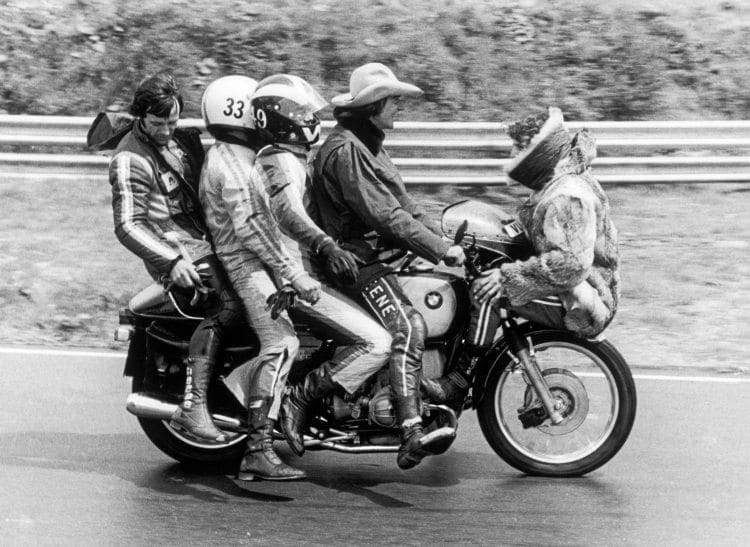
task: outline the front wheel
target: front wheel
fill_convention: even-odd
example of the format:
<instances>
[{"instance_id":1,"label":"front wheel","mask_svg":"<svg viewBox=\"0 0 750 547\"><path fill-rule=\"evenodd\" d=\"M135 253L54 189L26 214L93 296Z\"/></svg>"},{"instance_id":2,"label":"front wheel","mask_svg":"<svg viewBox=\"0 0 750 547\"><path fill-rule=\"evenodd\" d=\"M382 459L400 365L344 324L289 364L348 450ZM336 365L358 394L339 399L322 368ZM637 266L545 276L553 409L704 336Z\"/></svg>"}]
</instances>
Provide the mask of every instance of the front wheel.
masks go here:
<instances>
[{"instance_id":1,"label":"front wheel","mask_svg":"<svg viewBox=\"0 0 750 547\"><path fill-rule=\"evenodd\" d=\"M478 406L478 418L483 434L496 453L506 462L517 469L531 475L563 477L583 475L597 469L611 459L623 446L633 426L636 410L636 390L630 370L621 354L608 341L598 342L579 338L562 331L539 331L526 335L533 345L539 367L563 419L559 424L552 424L521 369L513 365L507 351L502 352L492 367L485 384L484 395Z\"/></svg>"}]
</instances>

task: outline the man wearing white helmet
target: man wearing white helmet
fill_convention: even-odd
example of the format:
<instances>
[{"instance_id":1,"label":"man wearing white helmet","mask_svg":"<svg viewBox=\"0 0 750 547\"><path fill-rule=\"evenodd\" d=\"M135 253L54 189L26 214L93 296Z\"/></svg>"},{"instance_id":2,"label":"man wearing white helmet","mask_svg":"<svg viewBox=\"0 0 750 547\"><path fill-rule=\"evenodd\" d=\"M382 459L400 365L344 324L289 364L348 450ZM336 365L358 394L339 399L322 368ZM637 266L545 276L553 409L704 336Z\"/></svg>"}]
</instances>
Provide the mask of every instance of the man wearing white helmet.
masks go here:
<instances>
[{"instance_id":1,"label":"man wearing white helmet","mask_svg":"<svg viewBox=\"0 0 750 547\"><path fill-rule=\"evenodd\" d=\"M294 288L303 300L314 304L320 297L320 283L311 278L289 253L260 188L253 182L252 169L259 143L252 116L250 99L257 86L257 81L243 76L227 76L212 82L203 93L202 112L207 129L217 140L208 151L200 179L199 194L216 252L244 306L246 315L260 342L259 355L249 363L238 368L227 379L227 385L249 409L247 448L237 477L241 479L291 480L305 478L305 472L281 462L273 448L273 428L290 367L298 351L299 343L288 315L283 313L274 318L266 305L267 299L277 291L276 281L267 272L277 273Z\"/></svg>"},{"instance_id":2,"label":"man wearing white helmet","mask_svg":"<svg viewBox=\"0 0 750 547\"><path fill-rule=\"evenodd\" d=\"M262 80L252 98L252 107L259 136L266 145L260 149L256 157L253 173L262 184L275 218L285 236L285 243L308 273L319 280L323 278L323 267L345 283L355 282L358 273L357 256L343 249L314 223L306 211L310 204L308 162L311 146L319 139L320 123L316 113L327 104L306 81L294 75L278 74ZM307 374L303 381L293 386L281 409L281 424L290 446L300 456L304 451L303 435L307 424L308 410L313 402L340 390L353 395L364 381L382 368L387 363L391 344L391 335L359 305L329 284L323 283L319 300L314 307L302 302L295 305L294 312L303 322L335 342L337 348L331 359Z\"/></svg>"},{"instance_id":3,"label":"man wearing white helmet","mask_svg":"<svg viewBox=\"0 0 750 547\"><path fill-rule=\"evenodd\" d=\"M93 143L99 149L116 147L109 169L116 236L123 245L143 260L149 273L157 280L166 279L175 286L192 291L199 287L211 289L205 308L206 318L199 323L190 340L186 365L186 380L184 400L172 418L171 425L202 441L225 442L228 438L212 421L206 405L206 396L217 354L226 330L241 317L241 306L213 252L197 194L197 182L204 156L198 130L176 128L183 106L183 99L172 77L165 72L141 80L135 92L129 113L135 118L129 129L103 142ZM101 116L93 123L90 135L99 135L99 128L106 127L106 119Z\"/></svg>"},{"instance_id":4,"label":"man wearing white helmet","mask_svg":"<svg viewBox=\"0 0 750 547\"><path fill-rule=\"evenodd\" d=\"M419 396L422 358L426 328L423 318L412 306L385 260L396 249L407 249L435 264L441 260L450 265L461 265L465 259L462 248L445 240L438 224L428 218L407 192L400 175L383 146L386 130L393 128L398 98L402 96L416 97L423 93L418 87L398 80L389 68L379 63L369 63L354 70L350 79L350 92L332 98L338 123L315 156L313 190L320 224L327 233L366 263L357 282L346 286L346 290L366 304L394 337L389 367L391 386L395 396L397 420L402 430L402 444L396 461L401 468L408 469L418 464L425 456L443 451L451 440L433 434L425 435L422 428Z\"/></svg>"}]
</instances>

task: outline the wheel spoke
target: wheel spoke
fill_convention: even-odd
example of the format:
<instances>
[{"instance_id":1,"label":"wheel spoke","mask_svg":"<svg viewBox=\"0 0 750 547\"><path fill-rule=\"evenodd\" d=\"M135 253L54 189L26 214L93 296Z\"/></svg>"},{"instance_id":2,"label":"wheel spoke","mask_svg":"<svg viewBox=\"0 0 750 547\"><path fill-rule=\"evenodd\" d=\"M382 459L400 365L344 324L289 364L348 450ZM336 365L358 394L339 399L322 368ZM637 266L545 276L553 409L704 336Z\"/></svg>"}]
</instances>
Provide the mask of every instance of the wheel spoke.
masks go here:
<instances>
[{"instance_id":1,"label":"wheel spoke","mask_svg":"<svg viewBox=\"0 0 750 547\"><path fill-rule=\"evenodd\" d=\"M605 442L612 432L619 407L619 400L614 378L603 361L596 355L584 347L572 343L550 342L535 346L538 362L544 378L554 396L567 404L562 424L552 425L547 418L541 425L524 429L518 417L518 409L524 406L524 402L537 398L531 388L525 384L519 371L507 371L502 374L493 394L496 416L503 434L518 452L527 457L543 463L558 464L582 459L596 451Z\"/></svg>"}]
</instances>

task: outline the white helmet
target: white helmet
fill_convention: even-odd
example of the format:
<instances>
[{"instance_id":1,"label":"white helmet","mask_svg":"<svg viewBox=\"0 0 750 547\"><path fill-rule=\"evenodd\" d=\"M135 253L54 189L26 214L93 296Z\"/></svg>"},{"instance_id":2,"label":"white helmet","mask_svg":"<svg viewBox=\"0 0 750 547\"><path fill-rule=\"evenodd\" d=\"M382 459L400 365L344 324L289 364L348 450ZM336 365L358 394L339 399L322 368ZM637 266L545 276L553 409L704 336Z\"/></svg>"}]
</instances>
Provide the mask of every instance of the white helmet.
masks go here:
<instances>
[{"instance_id":1,"label":"white helmet","mask_svg":"<svg viewBox=\"0 0 750 547\"><path fill-rule=\"evenodd\" d=\"M202 117L208 131L213 134L215 130L238 129L254 130L255 126L251 104L251 98L257 87L257 81L249 77L238 75L231 75L219 78L208 85L203 94L201 105Z\"/></svg>"}]
</instances>

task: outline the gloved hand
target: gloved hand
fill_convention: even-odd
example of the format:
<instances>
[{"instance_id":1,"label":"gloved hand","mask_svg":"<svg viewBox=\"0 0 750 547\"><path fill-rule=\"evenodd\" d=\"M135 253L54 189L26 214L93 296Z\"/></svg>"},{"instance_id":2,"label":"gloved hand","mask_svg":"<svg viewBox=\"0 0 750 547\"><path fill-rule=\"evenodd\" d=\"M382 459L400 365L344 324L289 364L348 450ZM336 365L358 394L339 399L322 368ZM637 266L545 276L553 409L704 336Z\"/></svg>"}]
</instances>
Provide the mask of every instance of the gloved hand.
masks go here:
<instances>
[{"instance_id":1,"label":"gloved hand","mask_svg":"<svg viewBox=\"0 0 750 547\"><path fill-rule=\"evenodd\" d=\"M463 265L465 261L465 254L462 247L459 245L452 245L445 254L442 258L443 262L448 266L454 266L459 267Z\"/></svg>"},{"instance_id":2,"label":"gloved hand","mask_svg":"<svg viewBox=\"0 0 750 547\"><path fill-rule=\"evenodd\" d=\"M294 306L296 295L296 291L291 287L284 287L268 297L266 302L271 314L272 319L276 320L282 312L287 310Z\"/></svg>"},{"instance_id":3,"label":"gloved hand","mask_svg":"<svg viewBox=\"0 0 750 547\"><path fill-rule=\"evenodd\" d=\"M333 277L338 282L342 284L353 284L357 279L359 272L358 264L364 263L355 254L342 248L335 244L332 244L321 250L321 254L325 257L326 262L325 266L327 273Z\"/></svg>"}]
</instances>

